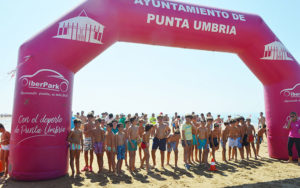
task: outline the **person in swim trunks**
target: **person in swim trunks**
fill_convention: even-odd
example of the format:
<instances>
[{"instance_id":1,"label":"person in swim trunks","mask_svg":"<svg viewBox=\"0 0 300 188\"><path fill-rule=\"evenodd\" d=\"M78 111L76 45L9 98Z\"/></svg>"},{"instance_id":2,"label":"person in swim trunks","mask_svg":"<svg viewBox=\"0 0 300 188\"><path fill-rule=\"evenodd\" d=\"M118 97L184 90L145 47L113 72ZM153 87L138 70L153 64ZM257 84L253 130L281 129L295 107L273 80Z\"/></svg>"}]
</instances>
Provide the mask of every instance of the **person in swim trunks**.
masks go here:
<instances>
[{"instance_id":1,"label":"person in swim trunks","mask_svg":"<svg viewBox=\"0 0 300 188\"><path fill-rule=\"evenodd\" d=\"M231 119L230 122L230 126L228 130L228 137L229 153L229 161L233 159L233 156L231 159L231 150L234 155L235 161L236 163L237 161L237 149L236 149L238 145L238 136L240 136L240 132L239 127L238 129L235 125L237 121L235 120L237 119Z\"/></svg>"},{"instance_id":2,"label":"person in swim trunks","mask_svg":"<svg viewBox=\"0 0 300 188\"><path fill-rule=\"evenodd\" d=\"M244 155L245 151L244 148L246 148L246 154L247 152L247 148L249 145L247 132L247 128L244 117L242 115L239 119L239 123L241 131L242 139L241 155L242 159L244 159Z\"/></svg>"},{"instance_id":3,"label":"person in swim trunks","mask_svg":"<svg viewBox=\"0 0 300 188\"><path fill-rule=\"evenodd\" d=\"M226 144L228 139L229 123L230 122L224 122L224 128L221 133L221 137L220 141L222 148L222 160L226 162L227 164L226 155Z\"/></svg>"},{"instance_id":4,"label":"person in swim trunks","mask_svg":"<svg viewBox=\"0 0 300 188\"><path fill-rule=\"evenodd\" d=\"M201 119L200 127L198 128L197 129L196 136L198 140L197 142L197 146L199 151L199 160L200 164L204 163L204 152L205 150L208 146L208 131L206 127L205 126L206 123L205 120ZM203 157L202 155L203 152Z\"/></svg>"},{"instance_id":5,"label":"person in swim trunks","mask_svg":"<svg viewBox=\"0 0 300 188\"><path fill-rule=\"evenodd\" d=\"M75 158L76 170L76 174L79 175L80 173L79 166L80 152L83 151L83 134L81 130L80 131L81 121L80 119L76 119L72 122L74 122L74 130L70 131L70 132L68 136L68 140L70 147L70 165L72 172L71 178L72 176L73 178L75 173L74 166L74 160Z\"/></svg>"},{"instance_id":6,"label":"person in swim trunks","mask_svg":"<svg viewBox=\"0 0 300 188\"><path fill-rule=\"evenodd\" d=\"M251 123L251 118L247 118L246 121L247 130L246 131L248 136L247 140L249 144L246 148L247 148L247 160L249 160L249 153L251 158L251 150L250 146L251 144L255 157L256 160L257 158L256 151L254 143L254 136L256 133L255 134L255 129L253 125Z\"/></svg>"},{"instance_id":7,"label":"person in swim trunks","mask_svg":"<svg viewBox=\"0 0 300 188\"><path fill-rule=\"evenodd\" d=\"M144 156L141 162L141 164L140 168L143 168L144 164L145 160L146 162L146 169L148 174L150 171L149 158L150 160L149 148L149 144L150 140L151 130L153 127L153 125L151 124L146 124L144 134L142 135L142 139L141 148L142 148L144 152Z\"/></svg>"},{"instance_id":8,"label":"person in swim trunks","mask_svg":"<svg viewBox=\"0 0 300 188\"><path fill-rule=\"evenodd\" d=\"M196 136L197 128L200 126L198 122L197 121L197 116L195 115L193 115L192 123L193 127L192 125L192 130L193 144L191 154L191 159L193 163L196 161L197 162L199 162L198 157L198 153L197 140ZM195 152L195 160L195 161L194 161L194 157L193 156Z\"/></svg>"},{"instance_id":9,"label":"person in swim trunks","mask_svg":"<svg viewBox=\"0 0 300 188\"><path fill-rule=\"evenodd\" d=\"M192 115L190 114L185 115L186 123L182 125L182 145L184 149L184 161L186 169L190 170L190 162L191 164L190 158L192 146L192 125L191 121L192 119Z\"/></svg>"},{"instance_id":10,"label":"person in swim trunks","mask_svg":"<svg viewBox=\"0 0 300 188\"><path fill-rule=\"evenodd\" d=\"M175 168L176 168L179 166L177 165L178 161L178 146L180 138L180 134L176 134L174 133L168 137L167 142L167 165L170 165L170 160L171 152L174 151L175 157Z\"/></svg>"},{"instance_id":11,"label":"person in swim trunks","mask_svg":"<svg viewBox=\"0 0 300 188\"><path fill-rule=\"evenodd\" d=\"M144 119L140 118L138 124L138 132L140 140L139 138L138 142L139 154L140 161L142 161L142 150L141 145L142 141L141 140L145 130L144 127Z\"/></svg>"},{"instance_id":12,"label":"person in swim trunks","mask_svg":"<svg viewBox=\"0 0 300 188\"><path fill-rule=\"evenodd\" d=\"M8 161L10 146L10 141L11 133L7 131L6 130L3 124L0 123L0 132L2 133L1 136L1 153L0 160L1 160L4 171L5 172L3 177L6 178L8 174Z\"/></svg>"},{"instance_id":13,"label":"person in swim trunks","mask_svg":"<svg viewBox=\"0 0 300 188\"><path fill-rule=\"evenodd\" d=\"M124 125L121 123L120 122L117 126L118 130L119 130L116 136L117 144L116 142L117 146L117 172L120 176L122 165L122 163L125 158L125 150L126 140L126 136L123 130Z\"/></svg>"},{"instance_id":14,"label":"person in swim trunks","mask_svg":"<svg viewBox=\"0 0 300 188\"><path fill-rule=\"evenodd\" d=\"M137 141L139 138L137 122L137 120L135 116L131 118L130 119L131 125L128 130L128 141L127 146L129 153L129 169L131 173L135 171L136 171L135 164L135 159L137 148Z\"/></svg>"},{"instance_id":15,"label":"person in swim trunks","mask_svg":"<svg viewBox=\"0 0 300 188\"><path fill-rule=\"evenodd\" d=\"M263 139L263 135L265 134L266 130L266 125L263 125L258 131L256 139L256 155L259 156L259 152L260 144L262 143Z\"/></svg>"},{"instance_id":16,"label":"person in swim trunks","mask_svg":"<svg viewBox=\"0 0 300 188\"><path fill-rule=\"evenodd\" d=\"M92 136L94 151L97 157L97 161L99 170L98 172L99 174L102 170L103 166L103 149L105 137L105 132L100 126L100 124L102 120L99 118L98 117L95 121L95 129L93 131Z\"/></svg>"},{"instance_id":17,"label":"person in swim trunks","mask_svg":"<svg viewBox=\"0 0 300 188\"><path fill-rule=\"evenodd\" d=\"M128 160L127 162L128 156L127 158L128 150L128 130L130 126L130 120L127 120L126 118L125 123L124 131L126 139L125 150L125 164L128 168Z\"/></svg>"},{"instance_id":18,"label":"person in swim trunks","mask_svg":"<svg viewBox=\"0 0 300 188\"><path fill-rule=\"evenodd\" d=\"M107 124L107 130L105 136L105 144L106 152L108 160L109 172L113 171L114 174L115 172L115 163L113 159L114 155L114 154L116 151L116 142L114 133L112 132L113 124L111 123L109 124Z\"/></svg>"},{"instance_id":19,"label":"person in swim trunks","mask_svg":"<svg viewBox=\"0 0 300 188\"><path fill-rule=\"evenodd\" d=\"M210 144L211 149L212 147L212 155L215 161L216 161L215 155L215 151L219 149L220 136L220 132L219 125L220 124L216 123L214 124L214 128L211 133Z\"/></svg>"},{"instance_id":20,"label":"person in swim trunks","mask_svg":"<svg viewBox=\"0 0 300 188\"><path fill-rule=\"evenodd\" d=\"M163 115L161 114L157 116L158 125L154 126L154 135L152 149L152 155L153 165L155 168L156 164L156 156L155 154L157 149L159 148L161 156L161 167L164 168L164 159L166 148L166 140L170 133L170 129L168 124L167 122L163 122Z\"/></svg>"},{"instance_id":21,"label":"person in swim trunks","mask_svg":"<svg viewBox=\"0 0 300 188\"><path fill-rule=\"evenodd\" d=\"M88 122L84 124L84 130L83 132L85 137L84 140L84 150L85 166L83 170L81 171L92 171L93 155L92 135L93 130L95 126L94 122L93 121L94 117L92 113L88 113L87 118L88 118ZM88 165L88 155L90 152L90 165Z\"/></svg>"}]
</instances>

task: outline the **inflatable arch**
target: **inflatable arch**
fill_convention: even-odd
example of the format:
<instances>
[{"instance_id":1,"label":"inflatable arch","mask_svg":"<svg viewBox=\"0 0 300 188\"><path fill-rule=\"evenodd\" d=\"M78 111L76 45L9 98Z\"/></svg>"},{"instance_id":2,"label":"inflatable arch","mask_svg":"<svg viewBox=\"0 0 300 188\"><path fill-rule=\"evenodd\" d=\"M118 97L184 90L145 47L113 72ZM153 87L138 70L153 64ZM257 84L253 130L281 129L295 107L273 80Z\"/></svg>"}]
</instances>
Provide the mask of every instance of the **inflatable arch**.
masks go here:
<instances>
[{"instance_id":1,"label":"inflatable arch","mask_svg":"<svg viewBox=\"0 0 300 188\"><path fill-rule=\"evenodd\" d=\"M300 67L295 59L259 16L197 5L164 0L87 0L20 47L18 62L12 126L11 148L9 170L10 176L18 180L37 180L55 178L66 174L68 167L68 144L66 138L70 129L72 90L74 74L90 61L116 42L121 41L175 47L236 53L263 84L265 97L265 106L268 129L269 154L271 158L286 159L288 155L286 147L288 131L282 129L291 110L300 113Z\"/></svg>"}]
</instances>

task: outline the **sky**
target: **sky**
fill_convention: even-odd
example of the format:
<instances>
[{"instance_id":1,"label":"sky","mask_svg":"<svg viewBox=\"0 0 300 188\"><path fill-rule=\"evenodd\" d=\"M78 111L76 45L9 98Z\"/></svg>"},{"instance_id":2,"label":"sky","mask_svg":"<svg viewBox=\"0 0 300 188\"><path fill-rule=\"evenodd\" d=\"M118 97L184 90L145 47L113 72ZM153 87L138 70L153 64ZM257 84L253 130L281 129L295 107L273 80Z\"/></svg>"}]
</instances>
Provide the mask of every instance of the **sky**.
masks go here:
<instances>
[{"instance_id":1,"label":"sky","mask_svg":"<svg viewBox=\"0 0 300 188\"><path fill-rule=\"evenodd\" d=\"M234 54L166 47L127 43L116 43L78 72L75 76L73 92L73 113L83 110L87 112L93 110L98 114L104 111L116 113L156 112L172 113L176 111L182 113L194 111L198 113L204 112L241 114L245 113L250 114L264 111L264 103L263 86L240 59ZM41 1L33 0L22 1L18 0L0 1L1 12L0 47L1 60L0 65L0 84L1 88L0 97L0 113L12 113L15 81L8 73L16 68L18 51L20 45L82 2L82 0L45 0ZM300 60L299 46L300 16L299 12L300 0L283 1L277 0L253 0L249 1L233 0L222 1L218 0L181 0L186 2L225 9L257 14L261 16L268 25L296 59Z\"/></svg>"}]
</instances>

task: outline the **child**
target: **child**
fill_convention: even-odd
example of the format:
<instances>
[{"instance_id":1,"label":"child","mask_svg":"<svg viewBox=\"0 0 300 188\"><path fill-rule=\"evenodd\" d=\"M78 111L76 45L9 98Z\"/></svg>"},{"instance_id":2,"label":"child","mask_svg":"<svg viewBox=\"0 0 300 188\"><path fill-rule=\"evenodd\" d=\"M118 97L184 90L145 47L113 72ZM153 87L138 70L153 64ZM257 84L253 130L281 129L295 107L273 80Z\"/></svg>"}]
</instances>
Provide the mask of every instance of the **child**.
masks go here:
<instances>
[{"instance_id":1,"label":"child","mask_svg":"<svg viewBox=\"0 0 300 188\"><path fill-rule=\"evenodd\" d=\"M0 132L2 133L1 138L1 161L5 171L4 178L6 178L8 174L8 162L9 152L10 136L11 136L10 132L6 131L3 125L3 124L0 123Z\"/></svg>"},{"instance_id":2,"label":"child","mask_svg":"<svg viewBox=\"0 0 300 188\"><path fill-rule=\"evenodd\" d=\"M262 143L263 139L263 134L267 133L266 132L266 125L264 124L262 128L259 129L257 134L256 141L256 155L259 156L259 152L260 144Z\"/></svg>"},{"instance_id":3,"label":"child","mask_svg":"<svg viewBox=\"0 0 300 188\"><path fill-rule=\"evenodd\" d=\"M198 138L197 142L197 146L199 151L199 160L200 164L204 163L205 162L204 158L204 154L205 150L208 146L208 131L206 127L205 128L205 123L207 123L203 120L201 120L201 125L198 129L197 127L196 137ZM202 150L203 152L203 157L202 154Z\"/></svg>"},{"instance_id":4,"label":"child","mask_svg":"<svg viewBox=\"0 0 300 188\"><path fill-rule=\"evenodd\" d=\"M220 142L222 147L222 160L227 163L226 156L226 145L228 137L229 126L229 122L224 122L224 126L225 126L224 130L222 130L221 134L221 138Z\"/></svg>"},{"instance_id":5,"label":"child","mask_svg":"<svg viewBox=\"0 0 300 188\"><path fill-rule=\"evenodd\" d=\"M249 144L250 145L246 146L247 152L247 158L249 161L249 153L251 158L251 150L250 146L251 144L255 157L255 159L257 159L255 146L254 143L255 128L254 127L251 123L251 119L249 118L247 118L246 121L247 128L246 132L248 133L246 133L248 136L247 141Z\"/></svg>"},{"instance_id":6,"label":"child","mask_svg":"<svg viewBox=\"0 0 300 188\"><path fill-rule=\"evenodd\" d=\"M142 138L143 135L145 130L144 127L144 120L140 118L139 121L138 133L140 138ZM141 142L140 140L138 145L139 149L139 156L141 162L142 160L142 153Z\"/></svg>"},{"instance_id":7,"label":"child","mask_svg":"<svg viewBox=\"0 0 300 188\"><path fill-rule=\"evenodd\" d=\"M145 131L143 135L142 134L142 139L141 148L142 148L144 152L144 156L141 162L141 168L142 168L145 161L146 161L146 169L149 174L150 170L149 161L150 156L149 151L149 142L150 138L151 130L153 126L152 124L147 124L145 127Z\"/></svg>"},{"instance_id":8,"label":"child","mask_svg":"<svg viewBox=\"0 0 300 188\"><path fill-rule=\"evenodd\" d=\"M238 137L240 136L240 132L239 128L235 126L235 125L237 121L235 119L231 119L233 120L230 120L230 125L228 133L228 137L229 153L229 162L231 159L231 150L234 150L232 151L233 153L235 158L235 162L237 162L237 153L238 141L239 143ZM232 158L233 160L233 157Z\"/></svg>"},{"instance_id":9,"label":"child","mask_svg":"<svg viewBox=\"0 0 300 188\"><path fill-rule=\"evenodd\" d=\"M75 157L76 169L76 174L78 175L80 174L79 167L80 152L83 151L83 134L81 130L80 131L81 121L80 119L75 119L74 122L74 130L69 133L68 140L70 144L70 165L72 172L71 178L72 177L74 177L74 172L75 174L74 167L74 159Z\"/></svg>"},{"instance_id":10,"label":"child","mask_svg":"<svg viewBox=\"0 0 300 188\"><path fill-rule=\"evenodd\" d=\"M119 176L121 172L122 163L125 158L125 150L126 136L124 132L123 133L123 129L124 125L121 123L120 122L117 126L117 127L119 131L116 136L117 153L117 172Z\"/></svg>"},{"instance_id":11,"label":"child","mask_svg":"<svg viewBox=\"0 0 300 188\"><path fill-rule=\"evenodd\" d=\"M220 133L219 124L215 123L214 126L214 128L211 133L210 145L212 149L212 155L214 160L216 161L215 155L215 151L219 149L220 135Z\"/></svg>"},{"instance_id":12,"label":"child","mask_svg":"<svg viewBox=\"0 0 300 188\"><path fill-rule=\"evenodd\" d=\"M129 160L129 168L130 172L132 172L136 170L135 167L135 159L137 147L137 140L139 137L138 132L137 121L135 117L133 117L130 119L131 125L128 130L128 142Z\"/></svg>"},{"instance_id":13,"label":"child","mask_svg":"<svg viewBox=\"0 0 300 188\"><path fill-rule=\"evenodd\" d=\"M192 128L193 144L191 152L191 159L193 163L196 162L194 161L199 162L198 157L198 151L197 142L196 133L199 126L199 123L197 121L197 117L198 116L194 115L192 121L192 126L193 124ZM193 158L194 152L195 150L195 161L194 160L194 156Z\"/></svg>"},{"instance_id":14,"label":"child","mask_svg":"<svg viewBox=\"0 0 300 188\"><path fill-rule=\"evenodd\" d=\"M101 120L102 119L98 118L95 120L95 124L96 128L93 131L92 135L92 139L93 143L94 151L97 157L97 161L99 169L98 173L100 173L102 171L103 165L103 152L104 138L105 132L100 126Z\"/></svg>"},{"instance_id":15,"label":"child","mask_svg":"<svg viewBox=\"0 0 300 188\"><path fill-rule=\"evenodd\" d=\"M88 171L92 172L93 154L92 136L92 133L95 125L93 121L94 117L92 113L91 112L87 115L88 121L88 122L84 124L84 130L83 132L85 137L84 140L84 148L85 166L82 170L83 171ZM88 165L88 155L90 152L90 165Z\"/></svg>"},{"instance_id":16,"label":"child","mask_svg":"<svg viewBox=\"0 0 300 188\"><path fill-rule=\"evenodd\" d=\"M177 166L178 158L178 146L180 138L180 133L178 134L174 133L172 136L171 134L167 140L167 165L171 165L169 164L170 158L170 156L173 149L175 156L175 168L179 167Z\"/></svg>"},{"instance_id":17,"label":"child","mask_svg":"<svg viewBox=\"0 0 300 188\"><path fill-rule=\"evenodd\" d=\"M130 126L130 121L129 120L125 120L125 125L124 130L126 139L125 150L125 164L128 168L127 156L128 150L128 130Z\"/></svg>"},{"instance_id":18,"label":"child","mask_svg":"<svg viewBox=\"0 0 300 188\"><path fill-rule=\"evenodd\" d=\"M183 126L182 124L182 137L183 137L182 141L182 145L184 149L184 160L186 169L190 170L190 166L189 164L191 163L190 158L192 146L192 138L193 140L192 133L192 126L191 122L192 118L192 115L188 114L185 116L186 122Z\"/></svg>"},{"instance_id":19,"label":"child","mask_svg":"<svg viewBox=\"0 0 300 188\"><path fill-rule=\"evenodd\" d=\"M115 164L113 158L116 151L115 137L112 131L113 125L112 123L111 123L107 125L107 131L105 137L105 143L107 156L108 160L109 167L109 171L110 173L112 169L114 174L115 172Z\"/></svg>"}]
</instances>

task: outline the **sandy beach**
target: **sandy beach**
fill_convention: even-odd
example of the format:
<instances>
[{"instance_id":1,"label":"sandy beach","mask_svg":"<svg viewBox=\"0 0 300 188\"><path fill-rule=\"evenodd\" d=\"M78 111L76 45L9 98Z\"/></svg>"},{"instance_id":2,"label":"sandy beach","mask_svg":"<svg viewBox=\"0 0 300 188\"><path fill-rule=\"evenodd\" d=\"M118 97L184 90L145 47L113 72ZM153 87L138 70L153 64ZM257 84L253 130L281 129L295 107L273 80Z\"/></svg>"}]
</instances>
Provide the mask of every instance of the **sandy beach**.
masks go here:
<instances>
[{"instance_id":1,"label":"sandy beach","mask_svg":"<svg viewBox=\"0 0 300 188\"><path fill-rule=\"evenodd\" d=\"M106 164L104 166L106 168L101 174L91 173L90 172L82 173L80 177L74 178L70 178L69 175L53 180L32 182L26 182L16 181L9 179L2 183L1 187L16 188L55 188L88 187L97 187L101 186L106 187L121 187L128 186L145 188L148 187L158 187L162 188L171 187L217 187L300 187L300 180L299 176L300 172L300 168L297 163L287 164L283 161L273 159L268 157L267 148L267 142L265 141L261 144L260 156L259 160L250 159L250 161L237 162L229 162L228 164L221 162L221 150L217 151L216 156L218 172L211 172L203 166L199 167L197 166L191 167L190 171L185 170L183 164L183 150L181 144L179 147L179 169L175 170L173 165L172 166L168 166L164 169L160 169L160 155L158 150L157 153L158 168L152 171L154 172L148 175L144 169L133 175L130 174L125 165L123 165L124 175L119 177L108 173ZM94 172L98 170L96 161L93 161ZM83 155L81 155L81 169L84 164ZM171 165L174 164L173 157L171 157ZM138 157L136 165L139 166L139 159ZM106 154L104 159L106 163L107 159Z\"/></svg>"}]
</instances>

